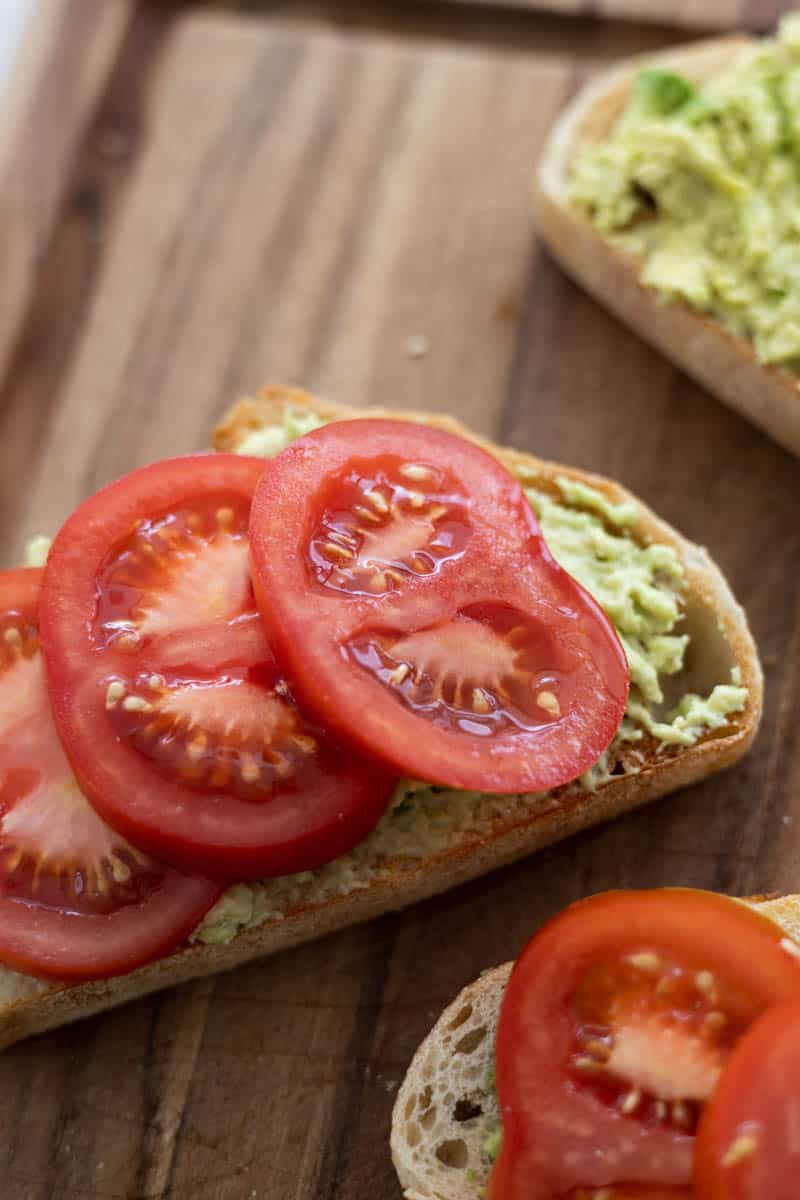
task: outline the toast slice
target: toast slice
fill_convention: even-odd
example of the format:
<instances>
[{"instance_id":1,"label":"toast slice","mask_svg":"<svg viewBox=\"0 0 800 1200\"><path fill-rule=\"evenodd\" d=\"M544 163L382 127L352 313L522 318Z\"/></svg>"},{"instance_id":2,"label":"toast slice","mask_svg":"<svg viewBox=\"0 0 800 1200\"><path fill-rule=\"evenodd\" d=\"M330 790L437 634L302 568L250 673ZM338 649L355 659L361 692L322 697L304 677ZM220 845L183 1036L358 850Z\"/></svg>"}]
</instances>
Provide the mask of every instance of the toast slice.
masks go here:
<instances>
[{"instance_id":1,"label":"toast slice","mask_svg":"<svg viewBox=\"0 0 800 1200\"><path fill-rule=\"evenodd\" d=\"M673 547L684 575L684 612L680 628L690 636L685 668L673 682L676 687L705 694L735 673L748 694L745 703L689 746L661 749L657 737L647 734L614 748L595 777L576 781L549 794L482 797L473 793L446 792L421 802L413 784L400 785L394 804L366 841L332 865L297 876L230 887L183 949L120 978L77 985L57 985L0 968L0 1046L176 983L217 972L409 905L488 872L580 830L622 814L668 792L700 780L737 760L753 741L761 714L763 675L746 619L718 568L704 550L688 542L615 483L481 442L529 487L546 494L564 486L591 487L613 517L625 519L625 535L640 544ZM278 452L289 437L336 418L377 415L379 410L349 410L288 389L268 388L255 398L239 402L213 435L218 450L268 454ZM451 418L417 413L386 414L409 418L473 437Z\"/></svg>"},{"instance_id":2,"label":"toast slice","mask_svg":"<svg viewBox=\"0 0 800 1200\"><path fill-rule=\"evenodd\" d=\"M633 57L598 75L576 95L555 123L543 150L534 179L534 216L539 235L558 262L583 287L671 361L793 453L800 455L800 381L796 372L760 363L749 340L728 332L719 322L681 302L665 303L658 293L639 282L640 260L609 242L587 217L567 202L567 191L571 170L578 154L589 145L607 139L627 103L634 81L643 67L656 67L679 72L698 85L720 73L754 44L752 39L737 35L695 43L653 55Z\"/></svg>"},{"instance_id":3,"label":"toast slice","mask_svg":"<svg viewBox=\"0 0 800 1200\"><path fill-rule=\"evenodd\" d=\"M476 981L467 986L444 1012L417 1051L399 1091L393 1111L391 1139L392 1156L406 1200L483 1200L492 1162L492 1150L502 1125L493 1083L495 1038L501 1003L513 964L507 963L484 972ZM764 915L776 921L795 942L800 942L800 894L753 902Z\"/></svg>"}]
</instances>

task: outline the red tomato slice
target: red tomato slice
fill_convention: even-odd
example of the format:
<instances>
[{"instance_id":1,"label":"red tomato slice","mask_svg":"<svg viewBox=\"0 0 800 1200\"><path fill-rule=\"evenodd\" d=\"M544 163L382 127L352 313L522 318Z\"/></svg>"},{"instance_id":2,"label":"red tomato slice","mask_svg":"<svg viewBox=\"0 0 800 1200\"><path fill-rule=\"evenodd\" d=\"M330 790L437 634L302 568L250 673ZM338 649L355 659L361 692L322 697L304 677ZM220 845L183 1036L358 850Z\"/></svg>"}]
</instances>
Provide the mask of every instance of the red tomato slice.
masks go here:
<instances>
[{"instance_id":1,"label":"red tomato slice","mask_svg":"<svg viewBox=\"0 0 800 1200\"><path fill-rule=\"evenodd\" d=\"M21 570L0 573L0 961L24 972L66 980L95 979L125 972L174 949L196 926L220 894L221 885L167 868L132 847L102 821L81 793L61 747L50 712L37 627L42 571Z\"/></svg>"},{"instance_id":2,"label":"red tomato slice","mask_svg":"<svg viewBox=\"0 0 800 1200\"><path fill-rule=\"evenodd\" d=\"M684 890L606 893L575 904L549 922L529 944L513 970L502 1006L497 1039L497 1085L504 1126L503 1143L490 1188L491 1200L602 1200L641 1197L689 1197L697 1121L738 1038L769 1005L800 993L800 966L777 925L738 902L709 893Z\"/></svg>"},{"instance_id":3,"label":"red tomato slice","mask_svg":"<svg viewBox=\"0 0 800 1200\"><path fill-rule=\"evenodd\" d=\"M800 1004L797 1000L773 1007L753 1025L733 1051L700 1123L695 1160L695 1197L699 1200L796 1200L800 1192Z\"/></svg>"},{"instance_id":4,"label":"red tomato slice","mask_svg":"<svg viewBox=\"0 0 800 1200\"><path fill-rule=\"evenodd\" d=\"M131 473L85 502L63 526L49 554L41 606L42 637L56 724L80 784L99 813L135 845L171 863L228 878L270 876L312 869L346 852L375 826L391 794L391 781L383 772L334 746L321 728L298 712L264 637L249 579L247 529L251 499L264 461L230 455L200 455L163 462Z\"/></svg>"},{"instance_id":5,"label":"red tomato slice","mask_svg":"<svg viewBox=\"0 0 800 1200\"><path fill-rule=\"evenodd\" d=\"M250 530L256 592L273 645L302 702L347 741L407 775L453 786L502 792L547 789L573 779L597 760L614 736L624 711L628 687L628 667L616 633L596 603L551 557L520 485L491 455L461 437L404 421L361 419L328 425L296 441L267 466L254 499Z\"/></svg>"}]
</instances>

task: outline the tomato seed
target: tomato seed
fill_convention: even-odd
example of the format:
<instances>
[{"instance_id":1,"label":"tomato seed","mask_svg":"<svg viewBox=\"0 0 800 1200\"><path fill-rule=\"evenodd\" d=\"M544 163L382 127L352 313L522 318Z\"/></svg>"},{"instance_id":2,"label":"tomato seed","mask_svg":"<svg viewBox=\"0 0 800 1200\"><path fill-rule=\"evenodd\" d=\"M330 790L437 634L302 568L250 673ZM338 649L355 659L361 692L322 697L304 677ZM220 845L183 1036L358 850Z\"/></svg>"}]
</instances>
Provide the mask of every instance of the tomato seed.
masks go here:
<instances>
[{"instance_id":1,"label":"tomato seed","mask_svg":"<svg viewBox=\"0 0 800 1200\"><path fill-rule=\"evenodd\" d=\"M382 494L376 491L368 491L364 493L364 497L372 504L376 511L382 514L387 514L389 511L389 506L386 500Z\"/></svg>"},{"instance_id":2,"label":"tomato seed","mask_svg":"<svg viewBox=\"0 0 800 1200\"><path fill-rule=\"evenodd\" d=\"M704 995L709 996L714 992L715 986L715 979L711 972L706 970L697 973L694 978L695 985L698 991Z\"/></svg>"},{"instance_id":3,"label":"tomato seed","mask_svg":"<svg viewBox=\"0 0 800 1200\"><path fill-rule=\"evenodd\" d=\"M432 479L432 473L431 469L419 464L407 463L399 467L400 474L416 482L428 481Z\"/></svg>"},{"instance_id":4,"label":"tomato seed","mask_svg":"<svg viewBox=\"0 0 800 1200\"><path fill-rule=\"evenodd\" d=\"M553 716L557 717L561 715L561 707L555 694L549 691L541 691L536 698L536 702L539 707Z\"/></svg>"},{"instance_id":5,"label":"tomato seed","mask_svg":"<svg viewBox=\"0 0 800 1200\"><path fill-rule=\"evenodd\" d=\"M105 704L107 710L115 707L118 701L124 697L126 693L126 687L119 681L112 681L107 688Z\"/></svg>"},{"instance_id":6,"label":"tomato seed","mask_svg":"<svg viewBox=\"0 0 800 1200\"><path fill-rule=\"evenodd\" d=\"M649 973L657 973L661 968L661 960L655 953L649 952L643 952L628 956L627 962L639 970Z\"/></svg>"},{"instance_id":7,"label":"tomato seed","mask_svg":"<svg viewBox=\"0 0 800 1200\"><path fill-rule=\"evenodd\" d=\"M758 1144L757 1139L751 1134L742 1134L732 1142L721 1161L721 1165L726 1168L731 1167L752 1156L756 1151Z\"/></svg>"}]
</instances>

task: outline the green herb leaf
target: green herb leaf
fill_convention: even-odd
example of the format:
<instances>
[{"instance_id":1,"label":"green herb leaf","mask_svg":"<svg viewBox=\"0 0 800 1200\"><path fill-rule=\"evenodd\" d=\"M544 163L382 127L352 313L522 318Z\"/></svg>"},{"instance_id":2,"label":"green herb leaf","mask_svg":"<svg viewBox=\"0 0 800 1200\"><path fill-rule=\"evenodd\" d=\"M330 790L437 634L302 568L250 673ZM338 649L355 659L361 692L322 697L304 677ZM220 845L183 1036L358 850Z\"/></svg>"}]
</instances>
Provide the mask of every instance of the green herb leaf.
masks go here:
<instances>
[{"instance_id":1,"label":"green herb leaf","mask_svg":"<svg viewBox=\"0 0 800 1200\"><path fill-rule=\"evenodd\" d=\"M638 116L664 117L675 114L695 96L695 90L686 78L679 74L654 68L646 68L640 72L636 82L632 99L632 105Z\"/></svg>"}]
</instances>

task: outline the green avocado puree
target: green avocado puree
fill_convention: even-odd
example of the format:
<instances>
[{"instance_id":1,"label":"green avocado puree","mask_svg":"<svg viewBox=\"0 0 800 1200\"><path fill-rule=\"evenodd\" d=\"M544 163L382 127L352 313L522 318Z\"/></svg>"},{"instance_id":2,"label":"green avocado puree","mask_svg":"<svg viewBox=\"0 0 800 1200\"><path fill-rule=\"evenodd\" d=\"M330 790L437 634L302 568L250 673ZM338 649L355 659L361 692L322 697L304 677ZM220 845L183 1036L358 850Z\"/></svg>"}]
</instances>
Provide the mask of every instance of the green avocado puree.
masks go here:
<instances>
[{"instance_id":1,"label":"green avocado puree","mask_svg":"<svg viewBox=\"0 0 800 1200\"><path fill-rule=\"evenodd\" d=\"M776 36L745 47L728 68L698 87L677 73L651 68L640 72L627 105L608 140L585 149L575 161L569 186L569 200L587 215L610 240L641 260L641 280L668 301L681 300L717 319L732 332L751 340L759 360L797 370L800 365L800 14L784 17Z\"/></svg>"}]
</instances>

